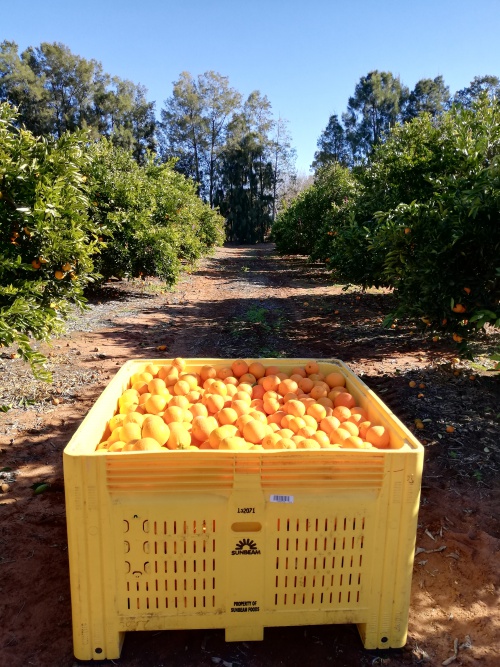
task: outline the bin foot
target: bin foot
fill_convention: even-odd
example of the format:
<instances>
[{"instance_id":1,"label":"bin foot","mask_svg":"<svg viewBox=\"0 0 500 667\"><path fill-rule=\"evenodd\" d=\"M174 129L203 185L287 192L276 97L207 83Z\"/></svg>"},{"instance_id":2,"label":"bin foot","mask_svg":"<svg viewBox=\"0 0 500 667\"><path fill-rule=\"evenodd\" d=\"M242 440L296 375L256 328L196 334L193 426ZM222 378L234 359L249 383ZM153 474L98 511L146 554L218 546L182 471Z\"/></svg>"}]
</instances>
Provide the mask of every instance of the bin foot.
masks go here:
<instances>
[{"instance_id":1,"label":"bin foot","mask_svg":"<svg viewBox=\"0 0 500 667\"><path fill-rule=\"evenodd\" d=\"M262 641L264 638L264 627L244 626L246 627L233 627L225 629L225 642L251 641Z\"/></svg>"}]
</instances>

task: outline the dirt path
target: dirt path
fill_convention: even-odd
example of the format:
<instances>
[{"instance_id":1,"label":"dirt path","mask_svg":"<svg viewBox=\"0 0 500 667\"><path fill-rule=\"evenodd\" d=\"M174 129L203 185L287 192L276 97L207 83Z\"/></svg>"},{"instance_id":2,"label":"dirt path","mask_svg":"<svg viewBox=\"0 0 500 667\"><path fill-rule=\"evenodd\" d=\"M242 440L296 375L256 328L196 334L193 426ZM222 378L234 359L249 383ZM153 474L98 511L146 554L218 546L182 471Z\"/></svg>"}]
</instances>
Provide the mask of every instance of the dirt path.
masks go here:
<instances>
[{"instance_id":1,"label":"dirt path","mask_svg":"<svg viewBox=\"0 0 500 667\"><path fill-rule=\"evenodd\" d=\"M86 314L71 321L67 335L46 348L54 374L54 385L47 386L33 381L20 360L10 358L12 350L5 349L0 360L0 405L14 406L0 415L0 481L4 492L0 497L0 662L13 666L70 667L76 663L72 655L71 623L61 451L94 401L122 362L130 358L187 357L270 357L340 358L365 380L427 446L417 546L429 552L416 555L409 634L406 649L381 652L364 652L354 626L338 626L268 629L263 642L225 644L223 631L128 633L119 665L126 667L193 666L229 663L249 667L307 664L344 666L421 664L439 665L453 654L454 639L460 645L456 664L494 666L500 664L499 546L498 494L499 384L485 369L453 361L454 349L424 339L417 328L404 323L394 329L384 329L381 322L392 306L392 295L381 289L364 294L335 287L321 268L297 259L280 259L272 255L272 246L226 247L182 280L174 292L165 292L157 282L108 285ZM34 494L33 484L51 483L47 492ZM424 419L424 430L416 432L414 419ZM454 433L446 433L446 424L455 426Z\"/></svg>"}]
</instances>

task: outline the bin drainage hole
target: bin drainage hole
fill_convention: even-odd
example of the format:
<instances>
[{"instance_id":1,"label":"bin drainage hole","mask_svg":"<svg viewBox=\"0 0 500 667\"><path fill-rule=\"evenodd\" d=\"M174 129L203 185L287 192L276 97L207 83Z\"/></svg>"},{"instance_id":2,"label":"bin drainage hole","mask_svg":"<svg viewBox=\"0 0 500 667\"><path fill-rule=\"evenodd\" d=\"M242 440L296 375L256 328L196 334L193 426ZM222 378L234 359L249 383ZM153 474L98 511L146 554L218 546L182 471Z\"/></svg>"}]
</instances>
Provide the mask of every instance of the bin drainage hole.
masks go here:
<instances>
[{"instance_id":1,"label":"bin drainage hole","mask_svg":"<svg viewBox=\"0 0 500 667\"><path fill-rule=\"evenodd\" d=\"M95 653L100 654L103 652L103 649L99 647L95 649Z\"/></svg>"},{"instance_id":2,"label":"bin drainage hole","mask_svg":"<svg viewBox=\"0 0 500 667\"><path fill-rule=\"evenodd\" d=\"M381 638L381 642L383 643L387 643L388 641L388 637L385 637L385 636Z\"/></svg>"}]
</instances>

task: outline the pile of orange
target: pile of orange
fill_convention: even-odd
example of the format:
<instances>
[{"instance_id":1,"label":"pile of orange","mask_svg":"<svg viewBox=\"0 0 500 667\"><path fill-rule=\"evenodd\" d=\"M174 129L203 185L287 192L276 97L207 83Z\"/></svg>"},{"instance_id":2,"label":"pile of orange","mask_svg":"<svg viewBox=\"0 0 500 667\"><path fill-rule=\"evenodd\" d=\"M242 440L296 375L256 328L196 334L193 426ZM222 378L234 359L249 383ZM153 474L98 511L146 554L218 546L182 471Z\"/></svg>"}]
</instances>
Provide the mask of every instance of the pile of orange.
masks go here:
<instances>
[{"instance_id":1,"label":"pile of orange","mask_svg":"<svg viewBox=\"0 0 500 667\"><path fill-rule=\"evenodd\" d=\"M277 366L265 366L257 360L249 364L244 360L235 360L230 367L218 368L206 364L196 372L187 372L185 360L178 358L165 365L147 365L144 371L132 376L130 386L120 397L117 412L109 421L105 439L97 447L98 452L192 450L231 450L246 451L314 449L387 449L392 446L388 428L371 423L366 410L358 406L346 387L346 379L342 373L332 372L326 376L320 372L318 363L313 361L292 369L290 374L283 373Z\"/></svg>"}]
</instances>

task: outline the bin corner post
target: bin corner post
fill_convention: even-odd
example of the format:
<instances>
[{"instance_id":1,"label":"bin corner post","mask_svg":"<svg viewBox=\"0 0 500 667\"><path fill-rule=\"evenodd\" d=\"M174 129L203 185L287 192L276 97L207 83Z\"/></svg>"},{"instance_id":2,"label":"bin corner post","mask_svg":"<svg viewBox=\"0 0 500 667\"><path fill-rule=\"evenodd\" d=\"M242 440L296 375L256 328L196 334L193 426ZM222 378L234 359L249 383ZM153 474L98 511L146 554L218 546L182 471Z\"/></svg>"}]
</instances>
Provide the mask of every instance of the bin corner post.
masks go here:
<instances>
[{"instance_id":1,"label":"bin corner post","mask_svg":"<svg viewBox=\"0 0 500 667\"><path fill-rule=\"evenodd\" d=\"M378 526L374 565L379 573L371 579L376 583L371 593L370 616L366 623L358 624L358 629L365 649L400 648L405 644L407 636L409 609L415 545L416 526L418 518L422 465L422 457L419 451L413 455L402 457L397 455L387 457L385 474L388 481L384 486L378 502Z\"/></svg>"},{"instance_id":2,"label":"bin corner post","mask_svg":"<svg viewBox=\"0 0 500 667\"><path fill-rule=\"evenodd\" d=\"M66 496L69 565L70 571L73 641L74 656L81 660L99 660L119 658L124 639L125 633L119 631L116 614L110 614L110 607L114 602L114 595L112 589L114 579L107 570L107 566L112 560L105 547L105 534L110 534L108 503L104 497L105 457L94 457L90 462L83 457L64 454L64 469Z\"/></svg>"}]
</instances>

